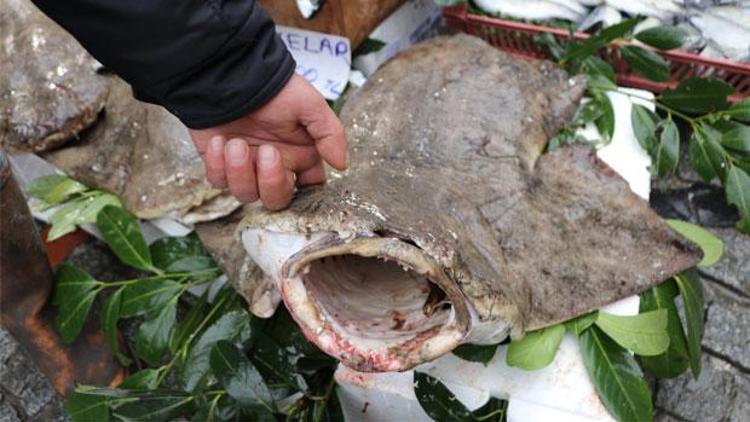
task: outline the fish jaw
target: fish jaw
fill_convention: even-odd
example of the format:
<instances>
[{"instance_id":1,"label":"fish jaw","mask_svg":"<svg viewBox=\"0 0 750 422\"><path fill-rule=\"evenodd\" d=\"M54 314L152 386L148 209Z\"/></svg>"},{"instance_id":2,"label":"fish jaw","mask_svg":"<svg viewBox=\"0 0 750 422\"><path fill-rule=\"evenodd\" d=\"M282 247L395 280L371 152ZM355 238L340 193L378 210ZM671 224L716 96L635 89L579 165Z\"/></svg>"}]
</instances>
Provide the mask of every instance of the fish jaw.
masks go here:
<instances>
[{"instance_id":1,"label":"fish jaw","mask_svg":"<svg viewBox=\"0 0 750 422\"><path fill-rule=\"evenodd\" d=\"M265 228L248 228L241 233L242 241L251 258L276 282L281 298L307 338L324 351L351 368L364 372L404 371L448 353L466 340L477 315L454 281L448 277L448 272L419 248L403 240L367 233L343 239L336 232L322 232L311 234L281 232ZM429 312L424 309L436 287L444 296L437 308Z\"/></svg>"}]
</instances>

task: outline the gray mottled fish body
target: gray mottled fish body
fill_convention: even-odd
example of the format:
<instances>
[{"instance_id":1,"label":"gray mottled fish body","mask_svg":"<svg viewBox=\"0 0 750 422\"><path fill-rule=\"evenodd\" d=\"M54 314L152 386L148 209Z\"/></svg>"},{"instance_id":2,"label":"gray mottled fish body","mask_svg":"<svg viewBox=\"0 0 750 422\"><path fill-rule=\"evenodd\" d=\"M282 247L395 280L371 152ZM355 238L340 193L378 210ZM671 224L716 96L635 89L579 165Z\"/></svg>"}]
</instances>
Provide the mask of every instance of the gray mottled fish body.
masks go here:
<instances>
[{"instance_id":1,"label":"gray mottled fish body","mask_svg":"<svg viewBox=\"0 0 750 422\"><path fill-rule=\"evenodd\" d=\"M94 122L103 106L107 90L106 79L96 74L97 63L71 36L42 14L28 0L4 0L0 12L0 110L0 147L11 152L36 152L59 146L72 138Z\"/></svg>"},{"instance_id":2,"label":"gray mottled fish body","mask_svg":"<svg viewBox=\"0 0 750 422\"><path fill-rule=\"evenodd\" d=\"M168 216L176 218L186 223L215 219L226 215L239 206L233 198L210 186L205 177L203 165L184 125L176 118L160 107L140 102L134 99L127 84L116 78L110 78L111 88L106 100L107 113L75 143L60 149L46 153L43 157L78 180L90 186L106 189L120 196L125 207L137 217L147 219Z\"/></svg>"},{"instance_id":3,"label":"gray mottled fish body","mask_svg":"<svg viewBox=\"0 0 750 422\"><path fill-rule=\"evenodd\" d=\"M459 35L431 40L396 57L373 75L365 86L346 102L342 115L350 145L350 167L345 173L333 173L328 185L301 189L288 210L273 212L248 206L228 220L198 225L197 231L208 247L236 270L233 281L257 315L270 315L279 301L283 301L310 341L352 368L367 371L405 370L448 352L461 343L494 343L589 312L611 302L638 293L696 263L701 254L670 230L645 202L630 191L626 182L600 161L589 147L565 147L542 155L548 139L569 121L585 88L580 78L571 79L549 63L520 61L494 49L477 38ZM227 240L222 234L239 227L240 239ZM236 252L243 245L253 262Z\"/></svg>"}]
</instances>

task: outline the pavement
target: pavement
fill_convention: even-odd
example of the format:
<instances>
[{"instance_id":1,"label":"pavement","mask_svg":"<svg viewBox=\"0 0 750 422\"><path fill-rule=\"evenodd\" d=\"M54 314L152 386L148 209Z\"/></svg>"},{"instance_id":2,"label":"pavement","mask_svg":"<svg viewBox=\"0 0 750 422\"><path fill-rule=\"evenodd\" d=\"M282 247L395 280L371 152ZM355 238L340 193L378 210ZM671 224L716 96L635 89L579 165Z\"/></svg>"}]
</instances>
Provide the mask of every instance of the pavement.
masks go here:
<instances>
[{"instance_id":1,"label":"pavement","mask_svg":"<svg viewBox=\"0 0 750 422\"><path fill-rule=\"evenodd\" d=\"M745 422L750 421L750 317L750 268L750 237L737 234L733 229L720 229L713 232L725 240L727 249L724 258L714 267L706 271L702 271L706 301L706 322L703 342L702 371L698 380L694 380L691 374L686 373L675 379L657 381L655 387L655 405L657 409L657 421L730 421ZM735 262L745 267L741 273ZM714 278L718 274L724 274L726 278Z\"/></svg>"},{"instance_id":2,"label":"pavement","mask_svg":"<svg viewBox=\"0 0 750 422\"><path fill-rule=\"evenodd\" d=\"M657 421L734 421L743 422L750 421L750 320L750 236L740 234L731 227L732 213L713 206L710 219L705 218L707 211L690 202L702 197L689 191L684 195L677 195L682 199L658 204L659 196L651 202L664 216L679 217L710 225L709 229L725 241L725 253L721 261L711 268L701 270L704 282L706 302L706 323L703 344L703 369L698 381L687 373L670 380L658 380L653 384ZM8 332L0 327L0 422L31 421L65 421L63 403L26 354ZM132 276L132 272L119 263L101 242L91 239L74 252L68 261L85 269L100 280L115 280ZM716 187L700 186L710 196ZM720 219L716 215L724 215L729 217Z\"/></svg>"}]
</instances>

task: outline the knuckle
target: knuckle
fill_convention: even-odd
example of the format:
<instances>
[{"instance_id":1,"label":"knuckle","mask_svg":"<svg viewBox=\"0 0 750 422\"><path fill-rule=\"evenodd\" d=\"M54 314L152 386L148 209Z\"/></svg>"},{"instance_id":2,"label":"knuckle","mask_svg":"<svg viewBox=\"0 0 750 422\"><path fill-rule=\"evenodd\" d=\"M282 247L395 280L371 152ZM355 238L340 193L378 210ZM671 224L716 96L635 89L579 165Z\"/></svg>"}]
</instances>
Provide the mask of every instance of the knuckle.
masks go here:
<instances>
[{"instance_id":1,"label":"knuckle","mask_svg":"<svg viewBox=\"0 0 750 422\"><path fill-rule=\"evenodd\" d=\"M281 175L277 174L273 174L259 180L258 183L262 190L267 191L277 191L283 187L285 183L285 178Z\"/></svg>"},{"instance_id":2,"label":"knuckle","mask_svg":"<svg viewBox=\"0 0 750 422\"><path fill-rule=\"evenodd\" d=\"M241 202L246 203L250 203L254 202L258 200L258 193L254 183L240 182L233 179L229 179L228 183L230 192Z\"/></svg>"},{"instance_id":3,"label":"knuckle","mask_svg":"<svg viewBox=\"0 0 750 422\"><path fill-rule=\"evenodd\" d=\"M246 203L251 203L256 202L259 198L256 192L248 190L246 191L242 191L235 193L233 192L234 196L238 198L241 202Z\"/></svg>"},{"instance_id":4,"label":"knuckle","mask_svg":"<svg viewBox=\"0 0 750 422\"><path fill-rule=\"evenodd\" d=\"M223 171L224 165L222 164L224 164L223 160L218 159L215 157L207 156L206 162L205 163L207 172L214 173L219 171Z\"/></svg>"},{"instance_id":5,"label":"knuckle","mask_svg":"<svg viewBox=\"0 0 750 422\"><path fill-rule=\"evenodd\" d=\"M275 211L281 210L287 206L289 202L289 199L283 198L275 198L262 201L264 206L269 209Z\"/></svg>"},{"instance_id":6,"label":"knuckle","mask_svg":"<svg viewBox=\"0 0 750 422\"><path fill-rule=\"evenodd\" d=\"M272 211L278 211L284 208L284 205L280 205L275 203L264 203L264 206L268 209Z\"/></svg>"},{"instance_id":7,"label":"knuckle","mask_svg":"<svg viewBox=\"0 0 750 422\"><path fill-rule=\"evenodd\" d=\"M212 186L216 188L222 188L226 187L226 182L224 178L220 175L213 175L215 176L208 177L208 179Z\"/></svg>"}]
</instances>

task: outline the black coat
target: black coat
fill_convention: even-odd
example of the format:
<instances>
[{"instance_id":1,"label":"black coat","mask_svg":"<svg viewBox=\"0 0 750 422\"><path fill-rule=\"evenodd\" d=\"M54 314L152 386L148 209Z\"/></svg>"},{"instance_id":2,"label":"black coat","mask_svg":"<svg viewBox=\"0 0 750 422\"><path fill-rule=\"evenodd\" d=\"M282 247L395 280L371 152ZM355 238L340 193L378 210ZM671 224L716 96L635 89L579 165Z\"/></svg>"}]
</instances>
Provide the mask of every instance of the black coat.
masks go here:
<instances>
[{"instance_id":1,"label":"black coat","mask_svg":"<svg viewBox=\"0 0 750 422\"><path fill-rule=\"evenodd\" d=\"M136 98L162 105L192 128L205 128L234 120L265 104L284 86L294 72L295 62L275 31L274 24L265 11L253 0L33 0L38 7L66 29L97 59L132 85Z\"/></svg>"}]
</instances>

